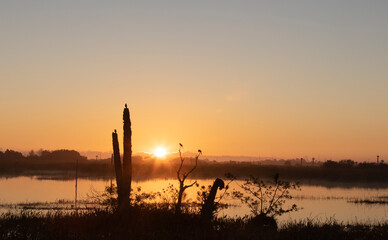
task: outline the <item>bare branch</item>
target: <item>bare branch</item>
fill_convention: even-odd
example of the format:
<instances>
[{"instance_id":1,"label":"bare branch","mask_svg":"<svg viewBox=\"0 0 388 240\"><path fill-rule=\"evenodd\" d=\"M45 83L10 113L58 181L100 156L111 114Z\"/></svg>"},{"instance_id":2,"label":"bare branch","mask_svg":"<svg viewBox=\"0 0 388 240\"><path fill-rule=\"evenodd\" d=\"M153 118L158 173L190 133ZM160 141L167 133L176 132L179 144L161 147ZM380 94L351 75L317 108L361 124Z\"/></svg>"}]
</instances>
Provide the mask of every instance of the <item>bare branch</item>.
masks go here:
<instances>
[{"instance_id":1,"label":"bare branch","mask_svg":"<svg viewBox=\"0 0 388 240\"><path fill-rule=\"evenodd\" d=\"M278 182L276 178L275 183L276 181L276 188L273 194L272 198L269 202L269 209L272 209L274 199L275 199L277 193L277 189L278 190L281 183Z\"/></svg>"},{"instance_id":2,"label":"bare branch","mask_svg":"<svg viewBox=\"0 0 388 240\"><path fill-rule=\"evenodd\" d=\"M180 178L180 173L183 166L184 160L183 156L182 158L182 153L181 148L182 150L183 146L180 142L179 146L180 144L179 151L180 161L180 165L177 171L177 177L180 182L182 181L181 176ZM184 179L183 180L184 182Z\"/></svg>"},{"instance_id":3,"label":"bare branch","mask_svg":"<svg viewBox=\"0 0 388 240\"><path fill-rule=\"evenodd\" d=\"M183 175L183 180L184 180L196 169L198 162L198 160L199 156L203 153L199 150L198 149L198 153L196 157L195 158L195 164L191 170Z\"/></svg>"},{"instance_id":4,"label":"bare branch","mask_svg":"<svg viewBox=\"0 0 388 240\"><path fill-rule=\"evenodd\" d=\"M285 191L282 192L282 193L271 206L267 209L266 213L267 215L270 211L271 210L273 209L274 204L275 204L280 200L283 198Z\"/></svg>"},{"instance_id":5,"label":"bare branch","mask_svg":"<svg viewBox=\"0 0 388 240\"><path fill-rule=\"evenodd\" d=\"M195 181L191 184L187 185L184 186L184 189L186 189L190 187L191 187L197 183L197 181Z\"/></svg>"}]
</instances>

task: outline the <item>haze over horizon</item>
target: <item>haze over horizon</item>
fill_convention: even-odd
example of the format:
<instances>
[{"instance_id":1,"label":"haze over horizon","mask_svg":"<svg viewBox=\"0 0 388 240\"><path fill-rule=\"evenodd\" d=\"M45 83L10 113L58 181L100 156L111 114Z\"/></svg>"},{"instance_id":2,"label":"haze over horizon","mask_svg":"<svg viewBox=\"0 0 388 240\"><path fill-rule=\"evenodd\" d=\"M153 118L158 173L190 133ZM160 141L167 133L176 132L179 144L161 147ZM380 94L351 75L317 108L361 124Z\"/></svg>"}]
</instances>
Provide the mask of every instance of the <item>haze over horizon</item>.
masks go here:
<instances>
[{"instance_id":1,"label":"haze over horizon","mask_svg":"<svg viewBox=\"0 0 388 240\"><path fill-rule=\"evenodd\" d=\"M159 145L170 151L176 151L179 141L192 153L200 147L206 155L267 156L282 158L318 157L322 159L351 159L361 161L374 161L377 154L388 157L388 93L388 1L292 1L259 3L255 1L146 1L12 1L0 1L0 80L1 84L0 93L0 148L27 151L31 149L73 149L79 151L111 151L111 132L115 129L122 135L122 112L125 102L129 106L132 124L134 152L151 152Z\"/></svg>"},{"instance_id":2,"label":"haze over horizon","mask_svg":"<svg viewBox=\"0 0 388 240\"><path fill-rule=\"evenodd\" d=\"M295 157L264 156L260 155L256 156L244 155L216 155L202 154L200 157L201 160L220 161L253 161L276 160L293 160L302 158L308 162L311 162L313 157L315 162L324 162L328 160L338 161L343 160L348 160L351 158L335 158L329 157L327 158L319 156L307 156L307 155ZM112 154L112 151L103 152L99 151L83 151L75 149L64 149L67 150L74 150L80 153L81 155L86 157L90 160L99 160L104 159L111 158ZM161 162L172 157L178 157L178 152L166 152L166 157L160 158L156 156L154 152L134 152L132 156L141 156L143 157L147 155L159 159ZM32 150L35 154L39 155L39 151L44 150L52 151L59 150L63 150L63 148L53 149L47 149L39 148L41 149L20 150L15 150L20 152L25 156L29 155ZM350 159L358 162L376 162L376 156L371 156L366 159ZM183 157L187 158L194 157L197 153L194 151L187 151L183 153ZM379 156L379 161L385 161L384 156ZM0 147L0 151L4 151L8 150ZM14 150L16 149L8 149L10 150Z\"/></svg>"}]
</instances>

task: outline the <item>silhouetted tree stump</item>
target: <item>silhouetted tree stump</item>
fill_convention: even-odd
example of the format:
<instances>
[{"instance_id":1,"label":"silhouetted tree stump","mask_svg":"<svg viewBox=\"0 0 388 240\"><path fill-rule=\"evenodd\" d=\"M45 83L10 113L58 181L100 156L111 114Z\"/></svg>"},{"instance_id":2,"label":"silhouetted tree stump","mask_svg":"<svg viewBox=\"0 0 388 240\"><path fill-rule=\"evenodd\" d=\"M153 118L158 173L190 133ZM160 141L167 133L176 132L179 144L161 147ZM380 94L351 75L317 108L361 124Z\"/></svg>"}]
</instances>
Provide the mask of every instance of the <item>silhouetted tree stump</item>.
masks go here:
<instances>
[{"instance_id":1,"label":"silhouetted tree stump","mask_svg":"<svg viewBox=\"0 0 388 240\"><path fill-rule=\"evenodd\" d=\"M218 189L222 190L225 186L223 179L217 178L214 182L208 196L206 198L201 210L201 216L203 220L205 220L210 221L213 216L214 212L217 208L217 203L213 202L215 201L215 197Z\"/></svg>"},{"instance_id":2,"label":"silhouetted tree stump","mask_svg":"<svg viewBox=\"0 0 388 240\"><path fill-rule=\"evenodd\" d=\"M120 154L118 138L116 129L112 134L113 154L116 177L117 188L119 208L122 210L128 208L130 204L131 183L132 177L132 134L130 117L129 110L126 103L123 113L123 123L124 137L123 142L124 150L123 159L122 163Z\"/></svg>"}]
</instances>

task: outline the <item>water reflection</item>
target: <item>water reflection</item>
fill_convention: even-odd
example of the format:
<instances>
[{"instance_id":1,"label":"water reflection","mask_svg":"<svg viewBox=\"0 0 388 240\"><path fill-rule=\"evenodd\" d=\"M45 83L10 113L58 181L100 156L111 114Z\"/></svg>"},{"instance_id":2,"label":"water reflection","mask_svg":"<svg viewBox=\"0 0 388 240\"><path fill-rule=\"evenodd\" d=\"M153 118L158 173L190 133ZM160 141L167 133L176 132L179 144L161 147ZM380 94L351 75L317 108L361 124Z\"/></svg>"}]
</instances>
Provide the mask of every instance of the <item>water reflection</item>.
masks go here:
<instances>
[{"instance_id":1,"label":"water reflection","mask_svg":"<svg viewBox=\"0 0 388 240\"><path fill-rule=\"evenodd\" d=\"M348 201L359 199L383 198L388 196L388 188L345 188L339 187L333 188L329 188L321 186L313 186L301 185L301 191L291 193L295 198L289 201L290 204L295 203L303 209L296 212L289 213L279 217L280 223L284 222L309 218L309 219L325 221L329 219L334 219L340 222L348 222L371 223L382 222L387 219L388 211L388 204L376 204L372 205L360 204L355 204ZM74 181L54 180L39 180L34 178L24 177L17 177L15 178L4 178L0 179L0 204L9 204L43 202L52 202L61 200L74 201ZM110 181L78 179L78 199L87 200L91 192L103 192L106 186L110 186ZM141 187L143 192L157 192L165 188L170 184L177 186L177 181L172 179L167 179L150 180L134 182L133 188ZM222 200L232 206L219 212L217 216L242 217L250 214L250 210L236 199L226 198ZM187 189L187 199L195 200L198 189L194 187ZM207 186L212 184L214 180L198 180L199 184ZM238 189L242 182L236 181L231 184L231 189Z\"/></svg>"}]
</instances>

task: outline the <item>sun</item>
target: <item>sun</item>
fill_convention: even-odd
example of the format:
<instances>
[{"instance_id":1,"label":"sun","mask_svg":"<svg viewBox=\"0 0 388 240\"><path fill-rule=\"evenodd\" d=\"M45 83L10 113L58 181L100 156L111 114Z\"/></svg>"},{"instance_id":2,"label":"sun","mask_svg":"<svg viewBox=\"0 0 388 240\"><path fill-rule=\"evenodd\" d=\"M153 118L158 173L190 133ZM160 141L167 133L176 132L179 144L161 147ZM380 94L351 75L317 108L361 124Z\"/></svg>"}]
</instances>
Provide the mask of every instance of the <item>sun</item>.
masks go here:
<instances>
[{"instance_id":1,"label":"sun","mask_svg":"<svg viewBox=\"0 0 388 240\"><path fill-rule=\"evenodd\" d=\"M162 147L159 147L155 149L154 153L153 153L156 157L161 158L165 157L167 154L167 153L166 149Z\"/></svg>"}]
</instances>

